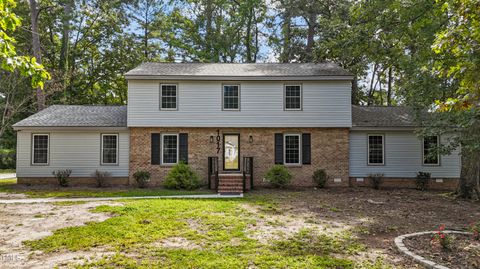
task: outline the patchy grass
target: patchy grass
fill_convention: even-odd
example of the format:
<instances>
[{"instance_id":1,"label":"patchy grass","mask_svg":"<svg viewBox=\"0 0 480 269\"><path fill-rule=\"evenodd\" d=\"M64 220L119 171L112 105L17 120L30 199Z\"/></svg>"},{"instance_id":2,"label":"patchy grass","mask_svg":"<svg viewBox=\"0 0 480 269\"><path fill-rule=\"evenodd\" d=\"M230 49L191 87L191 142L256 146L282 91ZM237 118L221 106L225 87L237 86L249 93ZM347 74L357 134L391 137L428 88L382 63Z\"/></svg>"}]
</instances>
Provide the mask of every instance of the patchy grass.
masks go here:
<instances>
[{"instance_id":1,"label":"patchy grass","mask_svg":"<svg viewBox=\"0 0 480 269\"><path fill-rule=\"evenodd\" d=\"M0 169L0 174L9 174L17 172L14 170L16 169Z\"/></svg>"},{"instance_id":2,"label":"patchy grass","mask_svg":"<svg viewBox=\"0 0 480 269\"><path fill-rule=\"evenodd\" d=\"M31 198L73 198L96 197L122 197L145 196L161 196L184 195L209 194L213 193L212 191L208 190L184 191L186 190L172 190L161 188L113 188L67 187L63 188L55 186L20 186L15 183L17 183L16 179L8 179L4 180L0 180L0 192L19 194L24 194Z\"/></svg>"},{"instance_id":3,"label":"patchy grass","mask_svg":"<svg viewBox=\"0 0 480 269\"><path fill-rule=\"evenodd\" d=\"M124 206L99 206L93 211L109 213L115 216L105 221L89 223L85 226L65 228L55 231L53 235L39 240L24 243L33 249L47 252L87 250L98 247L108 250L113 250L116 254L93 260L85 260L80 268L114 267L145 268L157 267L182 268L245 268L249 267L264 268L355 268L356 260L348 257L365 249L350 232L328 234L319 234L318 231L305 229L292 235L285 234L281 240L274 240L266 245L248 236L248 227L257 224L258 215L245 209L243 204L252 203L263 208L261 214L277 214L274 205L262 197L257 200L251 198L247 201L239 199L231 200L220 199L216 200L143 200L125 202Z\"/></svg>"}]
</instances>

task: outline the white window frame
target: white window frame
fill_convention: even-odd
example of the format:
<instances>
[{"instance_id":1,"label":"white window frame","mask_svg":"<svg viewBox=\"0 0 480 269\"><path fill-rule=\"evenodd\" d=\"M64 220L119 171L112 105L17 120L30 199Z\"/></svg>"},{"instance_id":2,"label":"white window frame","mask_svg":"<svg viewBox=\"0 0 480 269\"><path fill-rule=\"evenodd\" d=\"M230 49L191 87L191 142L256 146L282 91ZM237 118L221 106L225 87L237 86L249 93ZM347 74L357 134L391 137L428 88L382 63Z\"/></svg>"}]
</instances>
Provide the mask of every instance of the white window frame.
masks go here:
<instances>
[{"instance_id":1,"label":"white window frame","mask_svg":"<svg viewBox=\"0 0 480 269\"><path fill-rule=\"evenodd\" d=\"M161 164L164 165L173 165L178 164L179 160L179 134L177 133L162 133L161 136L161 149L160 147L161 153ZM164 143L164 137L166 136L175 136L177 137L176 154L176 162L174 163L165 163L164 160L164 148L165 150Z\"/></svg>"},{"instance_id":2,"label":"white window frame","mask_svg":"<svg viewBox=\"0 0 480 269\"><path fill-rule=\"evenodd\" d=\"M302 164L302 135L297 133L287 133L283 135L283 162L285 166L298 166ZM298 163L287 163L286 160L286 137L288 136L297 136L299 139L299 154Z\"/></svg>"},{"instance_id":3,"label":"white window frame","mask_svg":"<svg viewBox=\"0 0 480 269\"><path fill-rule=\"evenodd\" d=\"M370 166L381 166L385 165L385 135L383 134L368 134L367 137L367 164ZM370 153L370 139L368 139L372 136L381 136L382 138L382 163L370 163L370 157L369 159Z\"/></svg>"},{"instance_id":4,"label":"white window frame","mask_svg":"<svg viewBox=\"0 0 480 269\"><path fill-rule=\"evenodd\" d=\"M227 111L240 111L241 105L241 85L239 84L231 83L233 84L223 83L222 86L222 110ZM225 86L237 86L238 88L238 96L237 94L238 102L238 108L225 108L225 94L224 96L225 90Z\"/></svg>"},{"instance_id":5,"label":"white window frame","mask_svg":"<svg viewBox=\"0 0 480 269\"><path fill-rule=\"evenodd\" d=\"M160 110L167 110L173 111L178 110L179 102L179 97L178 84L174 83L163 83L165 84L160 84L160 106L159 104ZM163 108L163 101L162 103L163 95L163 86L175 86L175 93L176 91L175 100L175 108Z\"/></svg>"},{"instance_id":6,"label":"white window frame","mask_svg":"<svg viewBox=\"0 0 480 269\"><path fill-rule=\"evenodd\" d=\"M440 166L440 155L438 151L437 153L437 163L425 163L425 138L427 137L422 137L422 165L427 166ZM440 136L438 135L431 135L434 136L437 138L437 148L440 144Z\"/></svg>"},{"instance_id":7,"label":"white window frame","mask_svg":"<svg viewBox=\"0 0 480 269\"><path fill-rule=\"evenodd\" d=\"M283 96L284 108L285 111L302 111L303 109L303 86L300 82L300 84L292 83L288 83L290 84L284 84ZM287 86L299 86L300 90L300 106L301 107L292 109L293 108L287 108L287 99L286 92Z\"/></svg>"},{"instance_id":8,"label":"white window frame","mask_svg":"<svg viewBox=\"0 0 480 269\"><path fill-rule=\"evenodd\" d=\"M40 166L48 166L49 164L50 158L49 160L50 146L50 134L46 133L34 133L36 134L32 134L31 143L31 165ZM47 162L45 163L37 163L35 162L34 153L34 140L35 136L47 136L47 144L48 142L47 149Z\"/></svg>"},{"instance_id":9,"label":"white window frame","mask_svg":"<svg viewBox=\"0 0 480 269\"><path fill-rule=\"evenodd\" d=\"M100 148L101 150L100 155L101 153L100 159L101 157L101 165L106 165L104 166L113 165L118 165L119 163L119 135L115 133L102 133L101 136L101 146ZM105 163L104 160L104 136L115 136L116 138L116 162L114 163Z\"/></svg>"}]
</instances>

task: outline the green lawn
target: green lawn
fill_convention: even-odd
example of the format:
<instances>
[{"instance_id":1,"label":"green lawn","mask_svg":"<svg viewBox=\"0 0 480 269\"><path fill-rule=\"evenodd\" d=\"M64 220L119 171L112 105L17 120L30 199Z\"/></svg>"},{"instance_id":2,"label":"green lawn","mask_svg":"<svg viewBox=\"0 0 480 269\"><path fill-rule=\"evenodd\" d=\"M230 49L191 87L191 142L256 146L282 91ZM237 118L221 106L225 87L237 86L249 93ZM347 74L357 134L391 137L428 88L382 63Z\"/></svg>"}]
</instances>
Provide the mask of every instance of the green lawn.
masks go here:
<instances>
[{"instance_id":1,"label":"green lawn","mask_svg":"<svg viewBox=\"0 0 480 269\"><path fill-rule=\"evenodd\" d=\"M144 188L146 189L138 188L86 188L58 187L25 187L16 185L16 179L8 179L6 180L0 180L0 192L24 194L32 198L48 198L52 197L61 198L72 198L95 197L122 197L145 196L160 196L183 195L206 194L210 194L214 192L208 190L187 191L183 190L170 190L162 188Z\"/></svg>"},{"instance_id":2,"label":"green lawn","mask_svg":"<svg viewBox=\"0 0 480 269\"><path fill-rule=\"evenodd\" d=\"M14 170L16 169L0 169L0 174L8 174L17 172Z\"/></svg>"},{"instance_id":3,"label":"green lawn","mask_svg":"<svg viewBox=\"0 0 480 269\"><path fill-rule=\"evenodd\" d=\"M251 196L247 199L215 200L138 200L125 202L124 206L101 206L95 209L96 212L105 212L115 216L105 221L89 223L85 226L64 228L56 231L52 235L39 240L23 242L33 250L48 252L90 250L96 248L108 251L114 251L114 255L106 255L94 260L85 259L82 265L74 266L80 268L149 268L153 267L174 268L384 268L381 262L359 262L355 255L366 250L349 231L325 234L313 229L303 229L291 234L278 235L281 237L263 242L252 236L252 231L262 225L264 219L277 214L276 209L276 202L269 197ZM260 207L258 213L245 207ZM269 225L285 225L281 223L270 223Z\"/></svg>"}]
</instances>

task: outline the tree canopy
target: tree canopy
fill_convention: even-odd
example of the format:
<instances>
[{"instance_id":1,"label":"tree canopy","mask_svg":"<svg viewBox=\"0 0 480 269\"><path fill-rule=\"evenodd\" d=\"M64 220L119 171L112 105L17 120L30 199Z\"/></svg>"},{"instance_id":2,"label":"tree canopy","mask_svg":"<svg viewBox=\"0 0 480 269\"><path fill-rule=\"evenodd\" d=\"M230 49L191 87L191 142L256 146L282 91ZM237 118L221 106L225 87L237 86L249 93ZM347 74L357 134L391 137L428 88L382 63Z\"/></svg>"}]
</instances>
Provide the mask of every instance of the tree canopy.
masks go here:
<instances>
[{"instance_id":1,"label":"tree canopy","mask_svg":"<svg viewBox=\"0 0 480 269\"><path fill-rule=\"evenodd\" d=\"M479 156L480 148L478 124L479 114L480 2L476 0L282 0L183 0L177 1L155 0L91 0L87 1L61 0L28 1L0 0L0 53L2 69L0 73L1 145L11 148L14 144L12 123L50 104L127 104L127 86L123 74L144 61L189 62L335 62L356 75L352 87L352 103L367 105L408 105L420 110L436 111L434 119L418 134L454 132L455 136L449 145L439 150L447 152L461 145L464 155ZM480 168L473 165L467 174L480 197Z\"/></svg>"}]
</instances>

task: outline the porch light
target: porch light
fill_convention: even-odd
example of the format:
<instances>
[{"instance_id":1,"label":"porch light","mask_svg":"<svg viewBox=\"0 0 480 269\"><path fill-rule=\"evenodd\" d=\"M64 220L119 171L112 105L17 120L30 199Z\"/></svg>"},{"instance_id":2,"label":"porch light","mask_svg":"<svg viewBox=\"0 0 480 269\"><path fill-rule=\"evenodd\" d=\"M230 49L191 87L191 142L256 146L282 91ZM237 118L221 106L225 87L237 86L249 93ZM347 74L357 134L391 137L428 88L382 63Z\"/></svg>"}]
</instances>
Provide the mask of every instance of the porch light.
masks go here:
<instances>
[{"instance_id":1,"label":"porch light","mask_svg":"<svg viewBox=\"0 0 480 269\"><path fill-rule=\"evenodd\" d=\"M214 141L214 136L210 136L210 143L213 143Z\"/></svg>"},{"instance_id":2,"label":"porch light","mask_svg":"<svg viewBox=\"0 0 480 269\"><path fill-rule=\"evenodd\" d=\"M251 134L249 137L249 143L253 143L253 137Z\"/></svg>"}]
</instances>

